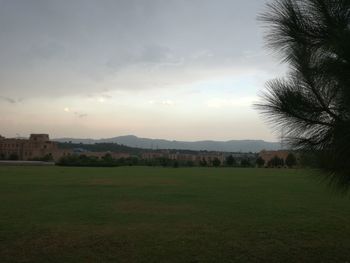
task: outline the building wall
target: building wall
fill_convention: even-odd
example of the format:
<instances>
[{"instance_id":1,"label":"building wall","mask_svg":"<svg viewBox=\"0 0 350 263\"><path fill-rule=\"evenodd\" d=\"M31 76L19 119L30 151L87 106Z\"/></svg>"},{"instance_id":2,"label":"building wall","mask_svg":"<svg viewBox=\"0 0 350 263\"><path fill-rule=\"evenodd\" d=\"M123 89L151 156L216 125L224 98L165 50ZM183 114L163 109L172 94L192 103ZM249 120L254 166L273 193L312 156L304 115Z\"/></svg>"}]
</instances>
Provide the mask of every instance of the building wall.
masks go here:
<instances>
[{"instance_id":1,"label":"building wall","mask_svg":"<svg viewBox=\"0 0 350 263\"><path fill-rule=\"evenodd\" d=\"M16 156L20 160L31 160L46 157L44 156L51 155L54 160L58 160L63 156L70 154L70 150L64 150L58 149L58 144L49 140L49 135L45 134L31 134L29 139L25 139L7 138L1 137L0 142L0 155L1 159L8 159Z\"/></svg>"}]
</instances>

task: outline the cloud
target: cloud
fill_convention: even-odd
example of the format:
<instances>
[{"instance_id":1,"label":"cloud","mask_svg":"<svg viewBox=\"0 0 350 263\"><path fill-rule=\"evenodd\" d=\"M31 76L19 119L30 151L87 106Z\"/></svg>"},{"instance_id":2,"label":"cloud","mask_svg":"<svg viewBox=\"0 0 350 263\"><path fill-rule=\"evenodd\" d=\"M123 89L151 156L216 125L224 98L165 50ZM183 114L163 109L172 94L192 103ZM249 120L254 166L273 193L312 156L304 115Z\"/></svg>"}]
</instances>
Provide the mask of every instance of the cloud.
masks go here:
<instances>
[{"instance_id":1,"label":"cloud","mask_svg":"<svg viewBox=\"0 0 350 263\"><path fill-rule=\"evenodd\" d=\"M213 78L222 73L231 74L233 70L249 70L260 68L267 71L271 69L271 57L261 56L262 42L260 31L256 23L256 15L264 4L262 0L240 1L225 0L215 1L209 0L193 1L179 0L159 1L161 0L109 1L77 0L73 2L59 1L29 1L4 1L0 10L2 40L0 44L0 92L7 97L15 97L19 94L24 97L60 97L93 93L100 93L102 89L132 91L165 88L172 89L179 85L186 85L196 81Z\"/></svg>"},{"instance_id":2,"label":"cloud","mask_svg":"<svg viewBox=\"0 0 350 263\"><path fill-rule=\"evenodd\" d=\"M74 115L78 117L79 118L84 118L88 116L88 114L84 113L74 112Z\"/></svg>"},{"instance_id":3,"label":"cloud","mask_svg":"<svg viewBox=\"0 0 350 263\"><path fill-rule=\"evenodd\" d=\"M66 56L65 51L65 47L57 41L50 41L46 43L41 43L33 45L32 46L28 48L28 54L32 56L35 58L49 60L55 58L65 58Z\"/></svg>"},{"instance_id":4,"label":"cloud","mask_svg":"<svg viewBox=\"0 0 350 263\"><path fill-rule=\"evenodd\" d=\"M23 100L11 98L10 97L0 96L0 100L7 102L11 104L15 104L20 102Z\"/></svg>"},{"instance_id":5,"label":"cloud","mask_svg":"<svg viewBox=\"0 0 350 263\"><path fill-rule=\"evenodd\" d=\"M248 107L252 106L255 101L257 101L257 98L255 97L242 97L238 98L229 99L223 98L216 98L212 99L207 102L207 106L210 108L218 108L237 107Z\"/></svg>"},{"instance_id":6,"label":"cloud","mask_svg":"<svg viewBox=\"0 0 350 263\"><path fill-rule=\"evenodd\" d=\"M168 47L155 44L149 44L144 46L139 49L129 50L124 53L119 54L108 60L106 66L110 68L115 70L119 70L130 67L146 67L150 68L154 67L177 66L182 65L184 59L176 54Z\"/></svg>"},{"instance_id":7,"label":"cloud","mask_svg":"<svg viewBox=\"0 0 350 263\"><path fill-rule=\"evenodd\" d=\"M64 110L64 112L71 113L73 113L73 115L79 118L84 118L88 116L88 114L77 111L72 112L71 108L67 107L65 107Z\"/></svg>"},{"instance_id":8,"label":"cloud","mask_svg":"<svg viewBox=\"0 0 350 263\"><path fill-rule=\"evenodd\" d=\"M166 99L164 100L149 100L148 103L152 105L156 105L169 106L175 106L177 104L174 100Z\"/></svg>"}]
</instances>

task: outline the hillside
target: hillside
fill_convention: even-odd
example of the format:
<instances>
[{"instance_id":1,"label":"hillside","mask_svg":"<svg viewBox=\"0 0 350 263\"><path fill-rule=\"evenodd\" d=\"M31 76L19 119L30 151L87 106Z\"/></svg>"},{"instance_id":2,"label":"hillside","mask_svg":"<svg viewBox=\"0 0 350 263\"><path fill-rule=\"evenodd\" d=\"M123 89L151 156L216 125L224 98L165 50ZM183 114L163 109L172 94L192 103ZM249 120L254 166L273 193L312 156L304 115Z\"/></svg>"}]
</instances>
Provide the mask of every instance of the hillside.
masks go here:
<instances>
[{"instance_id":1,"label":"hillside","mask_svg":"<svg viewBox=\"0 0 350 263\"><path fill-rule=\"evenodd\" d=\"M241 140L219 141L213 141L209 140L201 141L182 141L158 139L142 138L132 135L128 135L126 136L122 136L110 138L102 139L90 139L68 138L62 138L54 139L54 141L63 142L81 143L85 144L106 143L115 143L131 147L146 149L171 149L188 150L199 151L204 150L211 151L234 152L258 152L264 149L267 150L276 150L280 148L280 144L275 142L268 142L261 140Z\"/></svg>"}]
</instances>

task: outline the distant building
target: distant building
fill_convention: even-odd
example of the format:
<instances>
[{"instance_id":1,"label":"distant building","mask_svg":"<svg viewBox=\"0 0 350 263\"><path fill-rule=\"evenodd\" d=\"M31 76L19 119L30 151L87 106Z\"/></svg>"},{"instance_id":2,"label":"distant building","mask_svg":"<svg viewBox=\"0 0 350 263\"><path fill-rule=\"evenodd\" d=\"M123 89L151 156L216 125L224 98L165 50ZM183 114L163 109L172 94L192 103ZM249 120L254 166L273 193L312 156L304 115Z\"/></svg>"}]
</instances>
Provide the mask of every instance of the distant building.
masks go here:
<instances>
[{"instance_id":1,"label":"distant building","mask_svg":"<svg viewBox=\"0 0 350 263\"><path fill-rule=\"evenodd\" d=\"M131 157L131 155L127 153L120 153L105 151L107 152L97 152L86 151L82 152L78 152L80 153L75 152L75 154L84 155L88 157L94 157L100 159L106 156L107 154L111 156L111 158L116 159L127 158Z\"/></svg>"},{"instance_id":2,"label":"distant building","mask_svg":"<svg viewBox=\"0 0 350 263\"><path fill-rule=\"evenodd\" d=\"M188 154L182 153L176 152L178 153L172 153L168 155L168 157L169 159L178 161L182 161L187 162L185 161L196 162L197 160L197 155L193 154Z\"/></svg>"},{"instance_id":3,"label":"distant building","mask_svg":"<svg viewBox=\"0 0 350 263\"><path fill-rule=\"evenodd\" d=\"M71 150L65 150L59 149L57 143L49 140L49 134L31 134L29 139L7 138L0 136L0 159L7 159L28 160L32 160L39 159L50 156L54 160L58 160L62 157L71 154Z\"/></svg>"},{"instance_id":4,"label":"distant building","mask_svg":"<svg viewBox=\"0 0 350 263\"><path fill-rule=\"evenodd\" d=\"M145 160L149 160L161 158L167 158L169 157L168 153L158 152L146 152L141 154L141 158Z\"/></svg>"}]
</instances>

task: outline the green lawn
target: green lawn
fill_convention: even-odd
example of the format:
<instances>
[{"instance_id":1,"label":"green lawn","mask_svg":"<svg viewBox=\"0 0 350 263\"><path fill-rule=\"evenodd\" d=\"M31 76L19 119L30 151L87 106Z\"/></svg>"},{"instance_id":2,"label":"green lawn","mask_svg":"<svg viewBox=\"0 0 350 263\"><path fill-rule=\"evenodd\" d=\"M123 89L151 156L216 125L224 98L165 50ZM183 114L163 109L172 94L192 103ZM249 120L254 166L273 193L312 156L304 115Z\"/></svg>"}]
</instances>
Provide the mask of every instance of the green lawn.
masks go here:
<instances>
[{"instance_id":1,"label":"green lawn","mask_svg":"<svg viewBox=\"0 0 350 263\"><path fill-rule=\"evenodd\" d=\"M305 170L258 169L172 168L131 167L117 168L12 167L0 167L0 262L190 262L350 262L350 199L333 194Z\"/></svg>"}]
</instances>

